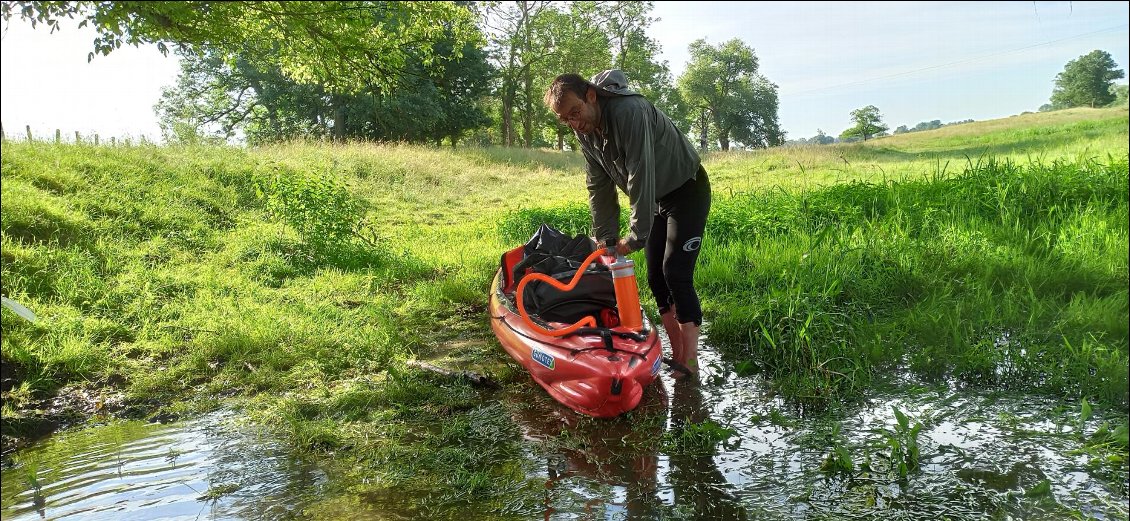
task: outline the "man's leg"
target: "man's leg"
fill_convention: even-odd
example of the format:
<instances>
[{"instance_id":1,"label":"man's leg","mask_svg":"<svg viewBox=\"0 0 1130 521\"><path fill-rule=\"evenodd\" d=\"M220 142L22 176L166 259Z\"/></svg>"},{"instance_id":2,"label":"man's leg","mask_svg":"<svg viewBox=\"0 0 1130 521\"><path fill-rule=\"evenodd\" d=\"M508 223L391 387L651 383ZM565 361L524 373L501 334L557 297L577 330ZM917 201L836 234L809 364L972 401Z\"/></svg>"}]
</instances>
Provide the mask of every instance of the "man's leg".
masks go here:
<instances>
[{"instance_id":1,"label":"man's leg","mask_svg":"<svg viewBox=\"0 0 1130 521\"><path fill-rule=\"evenodd\" d=\"M700 335L700 326L692 322L687 322L679 324L682 348L682 358L675 358L692 372L691 374L698 375L697 351Z\"/></svg>"},{"instance_id":2,"label":"man's leg","mask_svg":"<svg viewBox=\"0 0 1130 521\"><path fill-rule=\"evenodd\" d=\"M711 200L710 187L705 170L700 168L697 179L686 184L660 201L660 213L667 213L666 240L662 265L663 275L668 287L674 316L670 320L679 332L681 348L675 357L676 361L687 367L692 374L698 374L697 354L702 316L701 305L694 286L693 277L702 242ZM665 323L665 328L670 333L673 328Z\"/></svg>"},{"instance_id":3,"label":"man's leg","mask_svg":"<svg viewBox=\"0 0 1130 521\"><path fill-rule=\"evenodd\" d=\"M648 270L648 283L656 301L661 320L661 324L667 335L671 348L671 358L681 363L683 356L683 336L675 312L668 283L664 274L664 264L668 248L668 217L661 213L657 213L654 218L653 225L645 249L645 254Z\"/></svg>"},{"instance_id":4,"label":"man's leg","mask_svg":"<svg viewBox=\"0 0 1130 521\"><path fill-rule=\"evenodd\" d=\"M682 364L684 356L684 348L683 335L681 326L676 317L674 306L665 313L661 314L662 326L666 332L672 348L672 359Z\"/></svg>"}]
</instances>

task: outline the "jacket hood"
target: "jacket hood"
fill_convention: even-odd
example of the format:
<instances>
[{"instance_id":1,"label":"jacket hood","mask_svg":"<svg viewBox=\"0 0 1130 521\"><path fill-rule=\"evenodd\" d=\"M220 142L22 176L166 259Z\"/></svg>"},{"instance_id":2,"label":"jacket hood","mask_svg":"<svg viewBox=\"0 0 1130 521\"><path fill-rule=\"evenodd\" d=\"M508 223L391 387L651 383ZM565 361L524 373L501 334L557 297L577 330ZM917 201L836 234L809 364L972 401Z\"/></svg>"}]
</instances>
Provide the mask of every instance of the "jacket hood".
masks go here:
<instances>
[{"instance_id":1,"label":"jacket hood","mask_svg":"<svg viewBox=\"0 0 1130 521\"><path fill-rule=\"evenodd\" d=\"M605 96L609 95L628 96L638 95L640 94L629 89L628 90L626 77L622 70L615 69L603 71L593 76L590 81L599 88L596 92Z\"/></svg>"}]
</instances>

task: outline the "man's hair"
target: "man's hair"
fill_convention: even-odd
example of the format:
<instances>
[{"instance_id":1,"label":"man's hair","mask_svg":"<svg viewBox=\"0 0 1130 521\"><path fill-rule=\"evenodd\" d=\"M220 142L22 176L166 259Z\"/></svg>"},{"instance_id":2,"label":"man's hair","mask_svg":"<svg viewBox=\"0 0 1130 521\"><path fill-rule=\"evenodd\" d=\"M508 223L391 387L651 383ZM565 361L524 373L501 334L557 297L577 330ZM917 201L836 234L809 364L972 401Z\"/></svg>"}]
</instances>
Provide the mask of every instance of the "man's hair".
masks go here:
<instances>
[{"instance_id":1,"label":"man's hair","mask_svg":"<svg viewBox=\"0 0 1130 521\"><path fill-rule=\"evenodd\" d=\"M574 73L561 74L557 76L546 91L543 101L551 110L556 107L567 92L573 92L580 99L584 101L589 88L596 88L594 85L579 75Z\"/></svg>"}]
</instances>

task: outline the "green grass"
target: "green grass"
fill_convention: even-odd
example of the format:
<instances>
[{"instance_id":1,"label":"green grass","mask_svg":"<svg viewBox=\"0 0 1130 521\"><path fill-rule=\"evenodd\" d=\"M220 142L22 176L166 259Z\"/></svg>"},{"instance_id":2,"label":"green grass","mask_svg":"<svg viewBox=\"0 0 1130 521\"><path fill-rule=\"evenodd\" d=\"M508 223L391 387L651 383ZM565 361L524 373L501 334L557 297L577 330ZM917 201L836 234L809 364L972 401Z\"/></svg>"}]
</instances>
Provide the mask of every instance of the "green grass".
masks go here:
<instances>
[{"instance_id":1,"label":"green grass","mask_svg":"<svg viewBox=\"0 0 1130 521\"><path fill-rule=\"evenodd\" d=\"M496 345L485 312L487 288L502 252L526 240L542 221L579 234L589 227L580 154L536 150L450 149L388 145L285 145L251 150L217 147L103 147L7 142L3 144L0 219L1 292L31 309L41 319L32 325L5 309L1 316L4 374L14 385L3 394L4 435L21 436L41 402L72 385L99 385L126 393L129 414L140 416L179 414L233 402L286 435L299 450L329 455L343 477L373 496L404 497L394 491L408 487L425 499L402 507L427 517L519 517L536 506L512 503L513 497L531 497L514 424L489 393L418 370L404 362L425 356L471 363L504 382L526 378ZM1127 110L1077 109L961 125L854 144L712 154L704 161L716 192L697 280L704 302L707 336L743 373L764 372L789 400L817 403L853 398L903 372L976 386L1068 395L1121 408L1127 407Z\"/></svg>"},{"instance_id":2,"label":"green grass","mask_svg":"<svg viewBox=\"0 0 1130 521\"><path fill-rule=\"evenodd\" d=\"M869 385L872 373L905 367L932 378L947 376L978 383L1093 397L1125 407L1127 396L1127 301L1127 165L1125 156L1085 162L1057 161L1024 165L989 160L956 174L921 180L875 183L859 181L810 190L780 190L737 195L723 200L707 234L715 246L705 250L699 280L708 301L711 338L720 346L778 376L793 397L819 399L855 394Z\"/></svg>"}]
</instances>

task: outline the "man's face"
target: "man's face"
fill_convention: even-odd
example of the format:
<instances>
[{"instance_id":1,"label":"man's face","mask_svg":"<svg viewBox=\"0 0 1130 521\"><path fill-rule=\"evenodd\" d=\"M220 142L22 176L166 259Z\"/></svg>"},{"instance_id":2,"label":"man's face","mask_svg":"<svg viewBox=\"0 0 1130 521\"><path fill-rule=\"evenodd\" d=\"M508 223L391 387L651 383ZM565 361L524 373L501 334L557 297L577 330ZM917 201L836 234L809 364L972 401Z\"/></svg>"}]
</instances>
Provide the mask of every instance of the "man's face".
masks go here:
<instances>
[{"instance_id":1,"label":"man's face","mask_svg":"<svg viewBox=\"0 0 1130 521\"><path fill-rule=\"evenodd\" d=\"M585 101L572 92L566 92L554 110L559 119L575 131L585 134L591 134L597 128L598 118L598 106L595 91L588 89Z\"/></svg>"}]
</instances>

